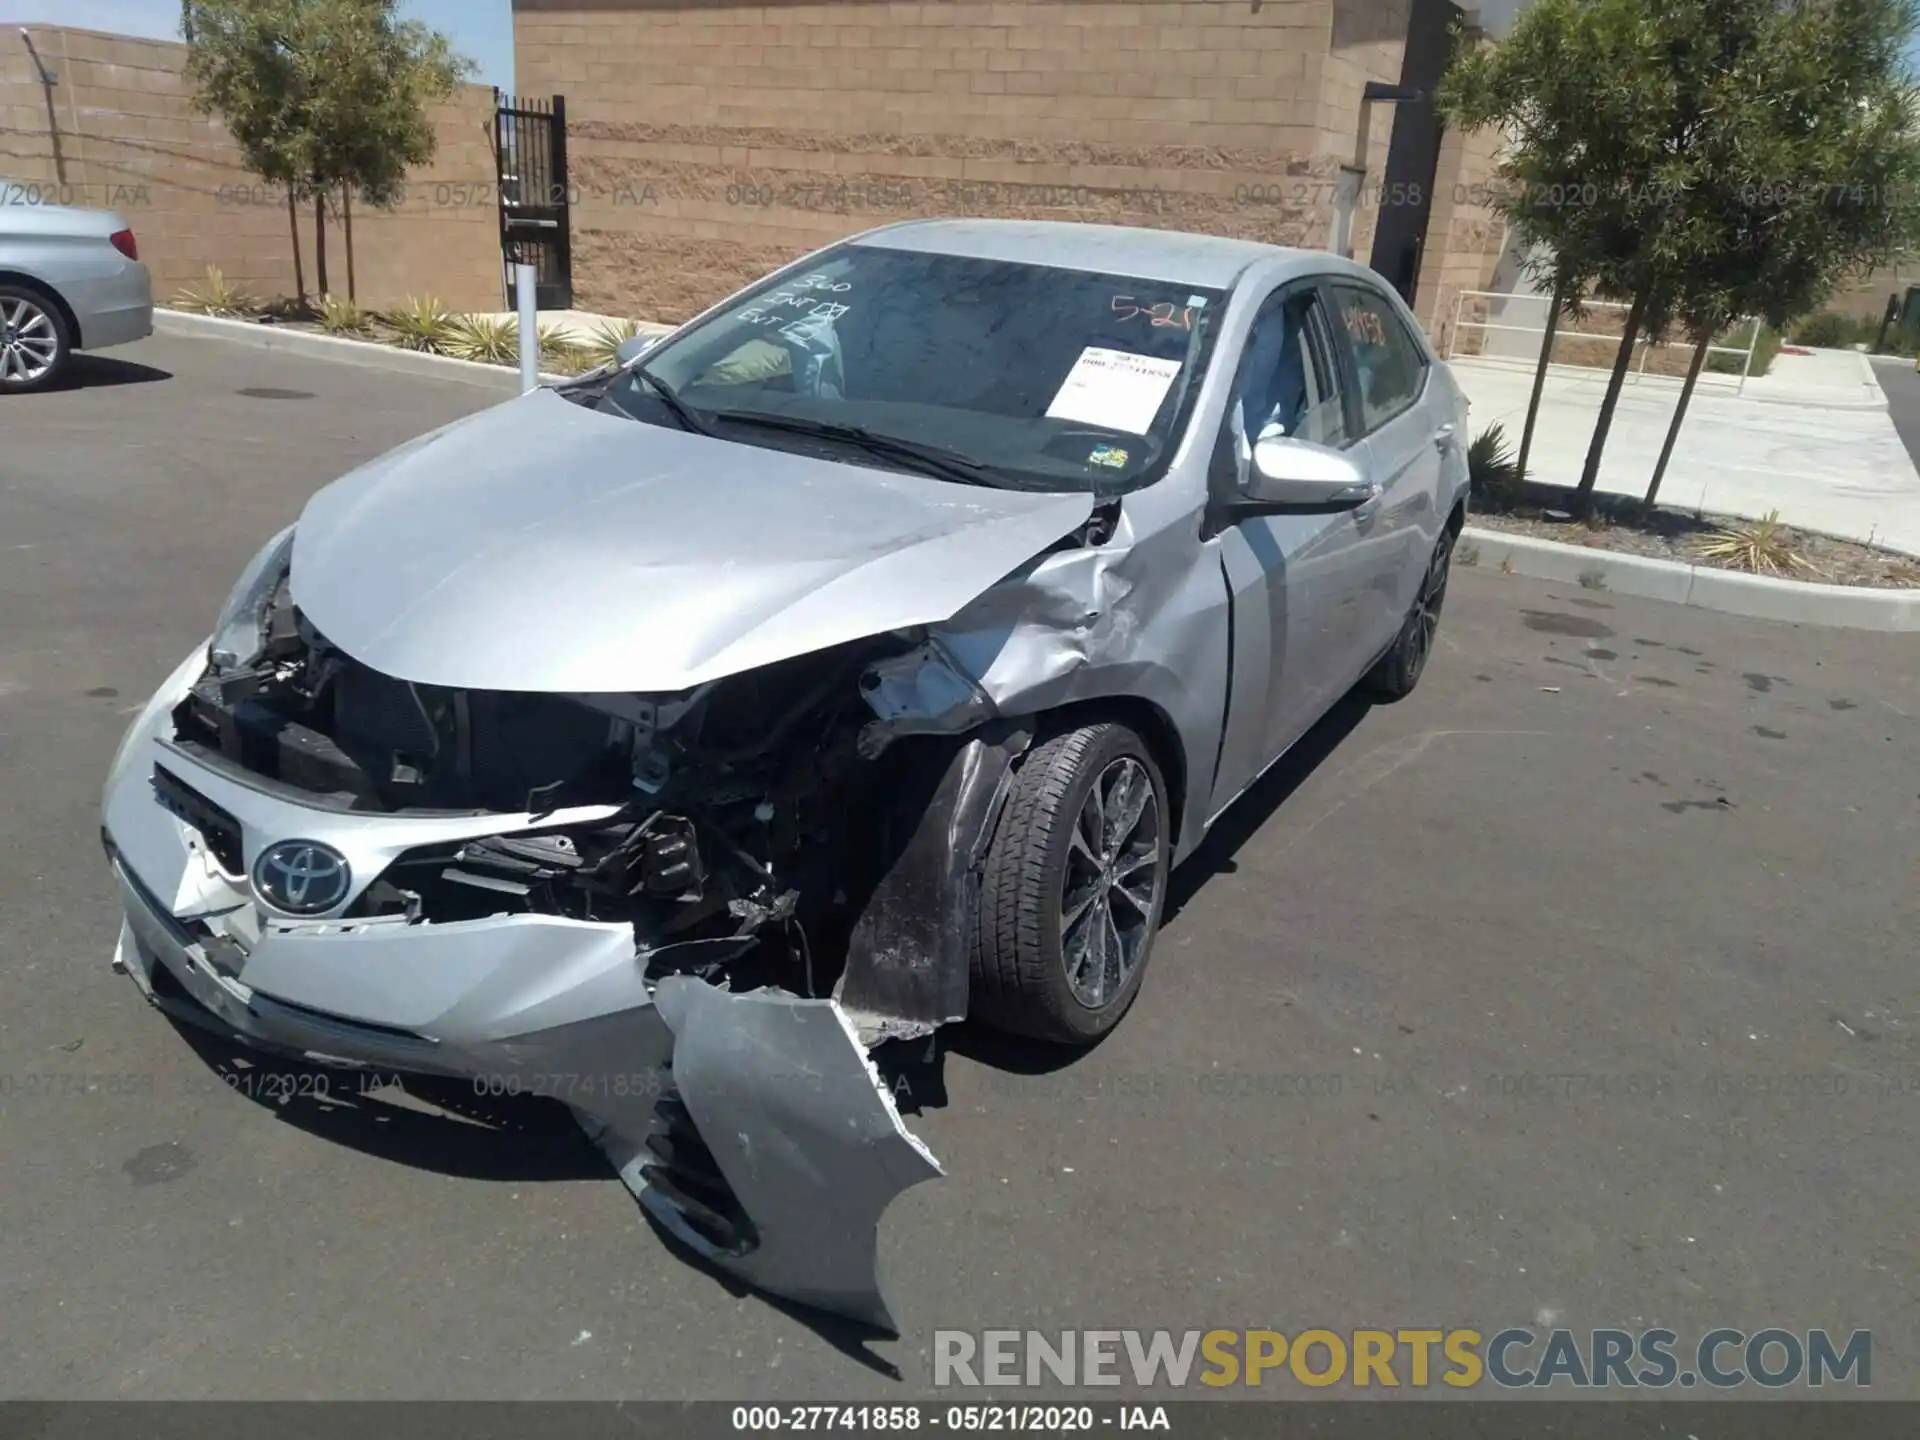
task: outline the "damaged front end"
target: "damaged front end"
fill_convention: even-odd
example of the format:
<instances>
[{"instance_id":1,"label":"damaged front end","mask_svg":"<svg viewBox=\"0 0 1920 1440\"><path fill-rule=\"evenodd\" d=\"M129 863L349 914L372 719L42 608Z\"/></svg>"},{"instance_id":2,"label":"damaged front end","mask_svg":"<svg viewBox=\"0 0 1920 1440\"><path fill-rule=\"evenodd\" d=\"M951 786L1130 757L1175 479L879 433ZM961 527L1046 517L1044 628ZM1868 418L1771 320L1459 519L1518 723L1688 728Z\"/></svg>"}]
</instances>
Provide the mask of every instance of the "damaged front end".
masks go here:
<instances>
[{"instance_id":1,"label":"damaged front end","mask_svg":"<svg viewBox=\"0 0 1920 1440\"><path fill-rule=\"evenodd\" d=\"M868 1053L884 1040L921 1037L965 1015L978 866L1029 730L1007 720L923 630L867 638L665 695L502 692L414 684L370 669L321 634L295 604L284 571L253 576L246 608L135 728L109 787L107 837L129 908L120 961L153 993L186 994L242 1039L331 1063L390 1065L479 1078L566 1075L565 1099L655 1221L710 1262L769 1292L894 1329L876 1261L877 1226L892 1197L940 1169L905 1126ZM339 855L352 883L324 911L291 910L264 870L292 841ZM157 805L187 856L149 859L174 842L135 808Z\"/></svg>"},{"instance_id":2,"label":"damaged front end","mask_svg":"<svg viewBox=\"0 0 1920 1440\"><path fill-rule=\"evenodd\" d=\"M1026 732L1001 722L993 704L934 641L907 632L841 645L667 695L518 693L436 687L383 676L334 646L299 613L284 581L264 604L260 643L245 655L219 651L172 710L172 748L208 766L247 773L311 803L350 814L522 814L532 822L509 833L428 844L401 852L339 912L342 919L445 923L513 912L631 924L640 961L654 971L783 986L808 999L834 994L868 1022L865 1038L917 1036L965 1015L964 957L950 948L954 925L914 927L930 946L906 974L896 889L912 889L910 909L951 912ZM586 823L556 818L585 810Z\"/></svg>"}]
</instances>

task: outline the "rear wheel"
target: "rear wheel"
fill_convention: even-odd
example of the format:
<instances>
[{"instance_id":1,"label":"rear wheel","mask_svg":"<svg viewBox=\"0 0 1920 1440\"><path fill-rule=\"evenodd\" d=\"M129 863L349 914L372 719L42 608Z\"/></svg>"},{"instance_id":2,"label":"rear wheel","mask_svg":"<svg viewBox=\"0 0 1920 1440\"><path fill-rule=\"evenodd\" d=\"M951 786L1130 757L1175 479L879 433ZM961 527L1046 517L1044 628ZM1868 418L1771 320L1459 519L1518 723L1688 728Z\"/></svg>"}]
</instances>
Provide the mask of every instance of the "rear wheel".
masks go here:
<instances>
[{"instance_id":1,"label":"rear wheel","mask_svg":"<svg viewBox=\"0 0 1920 1440\"><path fill-rule=\"evenodd\" d=\"M1025 757L997 826L984 871L972 966L972 1013L996 1029L1058 1043L1087 1044L1113 1029L1138 993L1164 903L1169 865L1170 826L1164 781L1150 751L1138 735L1118 723L1099 723L1052 738Z\"/></svg>"},{"instance_id":2,"label":"rear wheel","mask_svg":"<svg viewBox=\"0 0 1920 1440\"><path fill-rule=\"evenodd\" d=\"M15 285L0 284L0 392L22 392L42 388L57 378L66 365L72 343L60 311L39 292Z\"/></svg>"},{"instance_id":3,"label":"rear wheel","mask_svg":"<svg viewBox=\"0 0 1920 1440\"><path fill-rule=\"evenodd\" d=\"M1431 655L1446 592L1456 531L1451 525L1444 529L1422 580L1419 595L1393 645L1368 674L1362 684L1378 695L1389 700L1405 697L1417 684Z\"/></svg>"}]
</instances>

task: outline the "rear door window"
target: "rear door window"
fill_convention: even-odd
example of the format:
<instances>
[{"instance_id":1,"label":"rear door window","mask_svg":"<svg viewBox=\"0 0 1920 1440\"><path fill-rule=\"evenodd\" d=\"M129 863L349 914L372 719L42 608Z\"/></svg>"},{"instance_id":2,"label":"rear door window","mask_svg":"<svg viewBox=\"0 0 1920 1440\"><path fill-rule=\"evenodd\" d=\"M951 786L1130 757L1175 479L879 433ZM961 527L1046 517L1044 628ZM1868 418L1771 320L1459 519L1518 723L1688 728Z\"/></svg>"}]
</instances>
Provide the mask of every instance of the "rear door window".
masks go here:
<instances>
[{"instance_id":1,"label":"rear door window","mask_svg":"<svg viewBox=\"0 0 1920 1440\"><path fill-rule=\"evenodd\" d=\"M1411 407L1423 392L1428 364L1426 354L1410 333L1391 302L1377 292L1355 285L1337 284L1328 288L1339 316L1334 335L1351 356L1358 385L1358 407L1362 434L1371 434Z\"/></svg>"}]
</instances>

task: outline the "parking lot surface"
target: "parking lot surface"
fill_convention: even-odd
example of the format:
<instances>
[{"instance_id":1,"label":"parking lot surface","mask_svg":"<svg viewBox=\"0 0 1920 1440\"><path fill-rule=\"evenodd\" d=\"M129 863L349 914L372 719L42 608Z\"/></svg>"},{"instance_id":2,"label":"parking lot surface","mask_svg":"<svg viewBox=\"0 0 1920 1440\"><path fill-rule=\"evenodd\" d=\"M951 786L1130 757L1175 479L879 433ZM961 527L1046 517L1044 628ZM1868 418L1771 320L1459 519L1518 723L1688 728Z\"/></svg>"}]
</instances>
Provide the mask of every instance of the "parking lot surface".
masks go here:
<instances>
[{"instance_id":1,"label":"parking lot surface","mask_svg":"<svg viewBox=\"0 0 1920 1440\"><path fill-rule=\"evenodd\" d=\"M1920 1186L1920 639L1779 626L1474 571L1457 571L1435 661L1417 694L1390 708L1346 702L1231 813L1184 872L1140 1001L1111 1041L1073 1060L962 1032L903 1100L948 1174L896 1203L882 1237L906 1335L879 1342L728 1286L670 1254L565 1115L544 1104L461 1097L256 1095L226 1048L181 1035L108 966L118 918L98 840L99 783L131 710L208 629L240 565L322 483L392 444L512 393L510 381L433 380L175 336L81 364L74 387L0 406L0 1270L0 1395L46 1397L834 1398L926 1394L934 1329L1595 1326L1873 1329L1875 1394L1920 1396L1914 1195Z\"/></svg>"}]
</instances>

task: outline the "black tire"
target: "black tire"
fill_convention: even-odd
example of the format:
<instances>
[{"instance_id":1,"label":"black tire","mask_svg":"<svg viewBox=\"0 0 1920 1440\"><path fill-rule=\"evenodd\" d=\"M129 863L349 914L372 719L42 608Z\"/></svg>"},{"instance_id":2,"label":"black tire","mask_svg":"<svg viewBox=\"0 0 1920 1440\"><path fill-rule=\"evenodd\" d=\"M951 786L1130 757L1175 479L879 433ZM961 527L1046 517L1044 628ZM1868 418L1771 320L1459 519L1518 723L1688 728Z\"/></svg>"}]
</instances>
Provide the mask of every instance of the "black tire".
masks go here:
<instances>
[{"instance_id":1,"label":"black tire","mask_svg":"<svg viewBox=\"0 0 1920 1440\"><path fill-rule=\"evenodd\" d=\"M42 291L10 283L0 283L0 393L26 393L55 383L66 370L71 355L72 337L60 308Z\"/></svg>"},{"instance_id":2,"label":"black tire","mask_svg":"<svg viewBox=\"0 0 1920 1440\"><path fill-rule=\"evenodd\" d=\"M1087 725L1047 740L1024 757L987 852L972 952L972 1014L993 1029L1055 1043L1086 1046L1117 1025L1139 991L1165 900L1170 854L1171 816L1162 774L1145 742L1125 725L1110 722ZM1088 799L1099 784L1103 800L1115 803L1114 830L1129 807L1117 788L1124 782L1135 796L1143 779L1150 795L1135 826L1100 858L1083 844L1092 828ZM1071 878L1080 897L1098 889L1062 935ZM1075 977L1069 978L1068 951L1075 955ZM1098 928L1111 915L1112 929Z\"/></svg>"},{"instance_id":3,"label":"black tire","mask_svg":"<svg viewBox=\"0 0 1920 1440\"><path fill-rule=\"evenodd\" d=\"M1415 688L1429 660L1445 598L1456 531L1451 524L1444 529L1422 580L1419 595L1393 644L1362 681L1363 687L1387 701L1402 699Z\"/></svg>"}]
</instances>

